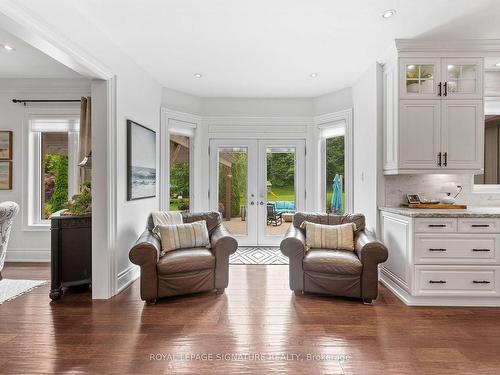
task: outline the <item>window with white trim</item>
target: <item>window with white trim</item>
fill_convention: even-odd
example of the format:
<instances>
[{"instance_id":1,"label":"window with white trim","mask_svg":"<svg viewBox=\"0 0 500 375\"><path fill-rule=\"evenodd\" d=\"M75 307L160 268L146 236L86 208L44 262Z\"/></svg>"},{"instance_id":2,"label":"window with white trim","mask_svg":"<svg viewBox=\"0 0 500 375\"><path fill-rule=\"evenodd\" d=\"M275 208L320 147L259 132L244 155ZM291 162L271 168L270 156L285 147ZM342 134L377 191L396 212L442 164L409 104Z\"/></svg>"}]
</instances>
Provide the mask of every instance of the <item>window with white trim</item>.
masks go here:
<instances>
[{"instance_id":1,"label":"window with white trim","mask_svg":"<svg viewBox=\"0 0 500 375\"><path fill-rule=\"evenodd\" d=\"M321 162L322 170L321 177L322 183L322 205L325 211L329 213L337 213L341 214L346 211L345 188L346 174L345 159L346 126L344 121L340 121L335 123L326 125L320 127L321 149Z\"/></svg>"},{"instance_id":2,"label":"window with white trim","mask_svg":"<svg viewBox=\"0 0 500 375\"><path fill-rule=\"evenodd\" d=\"M69 198L78 192L78 174L79 122L79 117L57 116L39 116L30 118L29 127L29 173L28 184L30 192L29 197L29 225L48 225L50 215L62 209Z\"/></svg>"}]
</instances>

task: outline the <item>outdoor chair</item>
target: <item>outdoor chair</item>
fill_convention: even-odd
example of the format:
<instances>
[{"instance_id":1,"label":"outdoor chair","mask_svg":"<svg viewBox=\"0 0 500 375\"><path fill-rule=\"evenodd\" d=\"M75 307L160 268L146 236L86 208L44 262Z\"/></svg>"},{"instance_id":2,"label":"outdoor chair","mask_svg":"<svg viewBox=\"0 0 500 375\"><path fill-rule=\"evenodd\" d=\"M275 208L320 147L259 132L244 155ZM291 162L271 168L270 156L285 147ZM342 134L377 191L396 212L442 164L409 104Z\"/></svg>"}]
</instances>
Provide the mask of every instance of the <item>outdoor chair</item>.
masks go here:
<instances>
[{"instance_id":1,"label":"outdoor chair","mask_svg":"<svg viewBox=\"0 0 500 375\"><path fill-rule=\"evenodd\" d=\"M282 214L281 212L277 212L274 204L272 203L268 203L267 206L267 225L271 225L278 226L282 224L283 222Z\"/></svg>"}]
</instances>

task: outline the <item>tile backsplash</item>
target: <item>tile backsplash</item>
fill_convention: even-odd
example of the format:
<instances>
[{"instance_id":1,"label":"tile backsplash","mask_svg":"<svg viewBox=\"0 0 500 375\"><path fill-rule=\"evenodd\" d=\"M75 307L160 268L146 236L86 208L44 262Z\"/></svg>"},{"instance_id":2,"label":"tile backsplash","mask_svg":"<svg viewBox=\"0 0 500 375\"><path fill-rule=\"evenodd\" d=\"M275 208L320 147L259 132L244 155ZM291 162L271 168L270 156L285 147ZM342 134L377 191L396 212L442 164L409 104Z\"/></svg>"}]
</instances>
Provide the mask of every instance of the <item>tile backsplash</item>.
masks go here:
<instances>
[{"instance_id":1,"label":"tile backsplash","mask_svg":"<svg viewBox=\"0 0 500 375\"><path fill-rule=\"evenodd\" d=\"M500 194L482 193L472 193L473 183L473 177L470 175L428 174L420 175L403 175L385 176L385 206L398 206L402 203L406 202L406 194L411 193L417 193L425 198L440 198L444 195L440 191L441 186L447 182L453 182L463 187L463 190L457 199L457 203L464 203L470 206L500 206Z\"/></svg>"}]
</instances>

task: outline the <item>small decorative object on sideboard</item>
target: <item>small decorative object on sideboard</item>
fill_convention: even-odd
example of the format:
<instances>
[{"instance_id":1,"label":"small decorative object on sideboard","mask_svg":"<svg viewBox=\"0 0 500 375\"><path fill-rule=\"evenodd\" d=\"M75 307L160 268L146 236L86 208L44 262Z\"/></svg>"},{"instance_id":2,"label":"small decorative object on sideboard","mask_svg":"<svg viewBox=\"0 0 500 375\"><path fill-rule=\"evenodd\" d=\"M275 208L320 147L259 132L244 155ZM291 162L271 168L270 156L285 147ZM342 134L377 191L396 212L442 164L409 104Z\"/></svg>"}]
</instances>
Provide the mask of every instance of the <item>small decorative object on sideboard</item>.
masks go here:
<instances>
[{"instance_id":1,"label":"small decorative object on sideboard","mask_svg":"<svg viewBox=\"0 0 500 375\"><path fill-rule=\"evenodd\" d=\"M407 198L408 204L417 204L421 203L421 200L418 194L410 193L411 194L407 194Z\"/></svg>"}]
</instances>

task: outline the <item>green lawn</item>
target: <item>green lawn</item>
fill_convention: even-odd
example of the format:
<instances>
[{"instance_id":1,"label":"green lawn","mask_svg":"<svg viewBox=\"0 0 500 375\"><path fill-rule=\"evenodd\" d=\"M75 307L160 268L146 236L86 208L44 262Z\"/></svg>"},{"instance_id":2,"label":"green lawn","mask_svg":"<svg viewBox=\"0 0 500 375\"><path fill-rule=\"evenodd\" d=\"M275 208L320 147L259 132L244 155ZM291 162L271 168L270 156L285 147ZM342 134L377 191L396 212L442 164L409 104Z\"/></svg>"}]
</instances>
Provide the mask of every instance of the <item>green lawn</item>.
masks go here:
<instances>
[{"instance_id":1,"label":"green lawn","mask_svg":"<svg viewBox=\"0 0 500 375\"><path fill-rule=\"evenodd\" d=\"M291 187L284 187L280 188L276 187L272 189L272 193L268 192L267 196L267 200L270 201L295 201L294 186L289 186Z\"/></svg>"}]
</instances>

